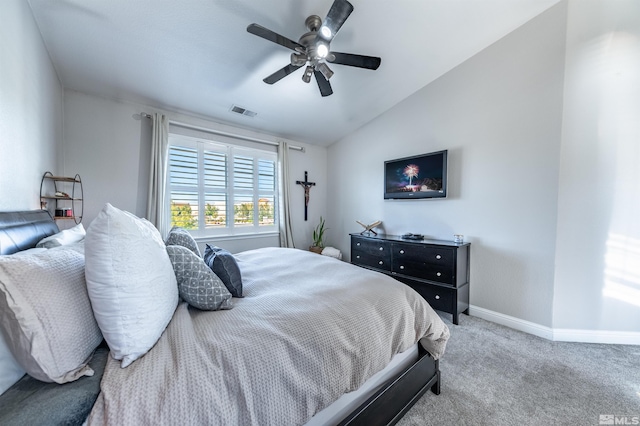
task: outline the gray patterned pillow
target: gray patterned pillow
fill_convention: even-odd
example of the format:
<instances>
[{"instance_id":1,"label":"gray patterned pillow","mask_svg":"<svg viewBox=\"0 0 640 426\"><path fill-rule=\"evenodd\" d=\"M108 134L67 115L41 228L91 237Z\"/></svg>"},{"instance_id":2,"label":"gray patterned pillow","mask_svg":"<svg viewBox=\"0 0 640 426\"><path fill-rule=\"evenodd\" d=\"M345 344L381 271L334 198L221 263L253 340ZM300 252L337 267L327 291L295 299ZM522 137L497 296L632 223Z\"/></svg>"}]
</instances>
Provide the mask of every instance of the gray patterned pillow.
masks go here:
<instances>
[{"instance_id":1,"label":"gray patterned pillow","mask_svg":"<svg viewBox=\"0 0 640 426\"><path fill-rule=\"evenodd\" d=\"M170 231L165 242L165 245L179 245L187 248L193 252L199 257L202 257L201 253L195 240L188 231L180 227L174 226Z\"/></svg>"},{"instance_id":2,"label":"gray patterned pillow","mask_svg":"<svg viewBox=\"0 0 640 426\"><path fill-rule=\"evenodd\" d=\"M174 270L178 284L179 295L188 303L192 306L202 310L209 310L232 309L231 299L232 296L218 276L207 266L201 258L197 256L189 249L180 245L169 245L166 248Z\"/></svg>"},{"instance_id":3,"label":"gray patterned pillow","mask_svg":"<svg viewBox=\"0 0 640 426\"><path fill-rule=\"evenodd\" d=\"M241 274L239 267L235 258L231 253L226 250L216 246L211 246L207 243L203 259L205 263L221 280L234 297L243 297L243 288Z\"/></svg>"}]
</instances>

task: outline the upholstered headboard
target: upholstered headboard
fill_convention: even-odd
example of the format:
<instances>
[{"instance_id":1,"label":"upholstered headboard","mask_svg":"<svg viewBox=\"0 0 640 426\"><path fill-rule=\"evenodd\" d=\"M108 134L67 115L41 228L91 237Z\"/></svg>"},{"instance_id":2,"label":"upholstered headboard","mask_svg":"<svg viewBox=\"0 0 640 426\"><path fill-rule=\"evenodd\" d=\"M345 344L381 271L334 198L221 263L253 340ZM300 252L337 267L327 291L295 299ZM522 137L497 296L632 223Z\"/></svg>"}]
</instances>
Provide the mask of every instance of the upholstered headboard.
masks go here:
<instances>
[{"instance_id":1,"label":"upholstered headboard","mask_svg":"<svg viewBox=\"0 0 640 426\"><path fill-rule=\"evenodd\" d=\"M41 239L59 232L59 228L47 210L33 210L31 211L5 212L0 212L0 255L12 254L12 253L34 247Z\"/></svg>"}]
</instances>

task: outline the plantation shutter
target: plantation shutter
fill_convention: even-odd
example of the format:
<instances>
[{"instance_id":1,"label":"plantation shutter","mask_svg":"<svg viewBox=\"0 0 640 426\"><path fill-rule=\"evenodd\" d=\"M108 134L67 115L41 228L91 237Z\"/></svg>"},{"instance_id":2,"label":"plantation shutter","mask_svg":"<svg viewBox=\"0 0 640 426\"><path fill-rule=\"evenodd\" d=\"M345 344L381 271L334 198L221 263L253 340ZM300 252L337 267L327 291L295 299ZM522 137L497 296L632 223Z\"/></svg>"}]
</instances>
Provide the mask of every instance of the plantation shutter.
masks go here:
<instances>
[{"instance_id":1,"label":"plantation shutter","mask_svg":"<svg viewBox=\"0 0 640 426\"><path fill-rule=\"evenodd\" d=\"M205 213L205 228L225 227L227 223L227 167L226 154L222 152L213 151L205 149L203 153L204 162L203 169L204 179L203 177Z\"/></svg>"},{"instance_id":2,"label":"plantation shutter","mask_svg":"<svg viewBox=\"0 0 640 426\"><path fill-rule=\"evenodd\" d=\"M259 225L275 225L275 219L276 175L276 162L272 160L258 159L258 186L257 191L259 200L258 201L258 205Z\"/></svg>"},{"instance_id":3,"label":"plantation shutter","mask_svg":"<svg viewBox=\"0 0 640 426\"><path fill-rule=\"evenodd\" d=\"M194 236L249 234L254 233L277 232L276 207L277 200L276 183L276 157L275 153L250 148L203 141L195 138L170 135L168 186L172 224L190 230Z\"/></svg>"},{"instance_id":4,"label":"plantation shutter","mask_svg":"<svg viewBox=\"0 0 640 426\"><path fill-rule=\"evenodd\" d=\"M169 181L172 225L182 227L186 229L198 229L198 154L197 149L183 146L170 146L169 151Z\"/></svg>"}]
</instances>

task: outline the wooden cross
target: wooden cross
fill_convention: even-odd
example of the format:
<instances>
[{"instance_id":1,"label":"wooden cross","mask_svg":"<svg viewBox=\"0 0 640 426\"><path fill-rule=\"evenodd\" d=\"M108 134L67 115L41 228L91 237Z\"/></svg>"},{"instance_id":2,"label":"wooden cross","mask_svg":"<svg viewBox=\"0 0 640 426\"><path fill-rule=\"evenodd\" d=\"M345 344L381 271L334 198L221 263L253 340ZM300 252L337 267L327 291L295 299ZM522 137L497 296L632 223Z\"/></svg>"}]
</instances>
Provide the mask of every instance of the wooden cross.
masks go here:
<instances>
[{"instance_id":1,"label":"wooden cross","mask_svg":"<svg viewBox=\"0 0 640 426\"><path fill-rule=\"evenodd\" d=\"M308 174L306 170L305 173L305 178L304 182L299 180L295 183L301 185L304 187L305 200L305 209L304 211L305 215L304 220L307 221L308 219L308 207L310 191L311 186L315 186L317 184L314 182L309 182L308 179Z\"/></svg>"}]
</instances>

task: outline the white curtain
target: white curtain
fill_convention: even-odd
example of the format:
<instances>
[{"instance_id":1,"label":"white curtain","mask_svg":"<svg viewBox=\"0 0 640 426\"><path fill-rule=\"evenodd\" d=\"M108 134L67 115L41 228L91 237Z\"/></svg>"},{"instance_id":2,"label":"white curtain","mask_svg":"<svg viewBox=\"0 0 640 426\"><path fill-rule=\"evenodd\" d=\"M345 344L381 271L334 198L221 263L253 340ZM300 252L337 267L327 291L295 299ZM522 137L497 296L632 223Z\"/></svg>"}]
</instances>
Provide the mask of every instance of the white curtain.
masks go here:
<instances>
[{"instance_id":1,"label":"white curtain","mask_svg":"<svg viewBox=\"0 0 640 426\"><path fill-rule=\"evenodd\" d=\"M154 113L152 119L153 123L149 191L147 206L147 219L157 227L163 237L168 234L170 222L169 209L166 204L166 180L168 153L168 120L166 116L158 113Z\"/></svg>"},{"instance_id":2,"label":"white curtain","mask_svg":"<svg viewBox=\"0 0 640 426\"><path fill-rule=\"evenodd\" d=\"M290 209L290 203L289 184L290 180L289 171L289 147L287 142L280 141L278 148L278 160L280 176L279 189L279 223L280 245L282 247L294 248L294 243L292 233Z\"/></svg>"}]
</instances>

